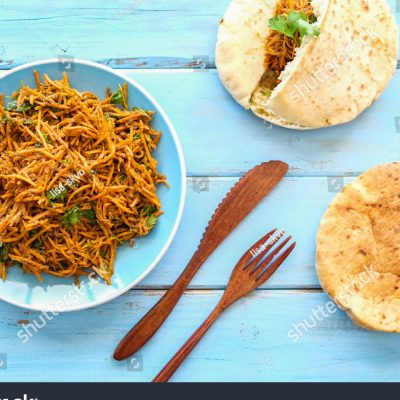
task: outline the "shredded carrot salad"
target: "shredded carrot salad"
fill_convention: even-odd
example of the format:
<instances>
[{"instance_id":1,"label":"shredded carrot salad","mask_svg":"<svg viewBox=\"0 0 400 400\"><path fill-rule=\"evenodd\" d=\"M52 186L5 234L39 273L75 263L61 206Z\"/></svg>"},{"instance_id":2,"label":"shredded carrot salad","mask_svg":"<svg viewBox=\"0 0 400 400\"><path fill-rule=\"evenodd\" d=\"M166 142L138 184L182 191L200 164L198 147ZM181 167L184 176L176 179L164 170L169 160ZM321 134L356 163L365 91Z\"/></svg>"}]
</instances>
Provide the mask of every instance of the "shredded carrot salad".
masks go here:
<instances>
[{"instance_id":1,"label":"shredded carrot salad","mask_svg":"<svg viewBox=\"0 0 400 400\"><path fill-rule=\"evenodd\" d=\"M0 277L6 279L7 269L16 264L20 265L25 272L35 274L41 282L43 273L63 277L74 277L77 285L79 277L94 272L110 285L113 274L117 246L149 233L162 213L160 201L156 192L157 184L166 183L166 178L157 172L157 162L151 154L157 147L162 134L151 127L152 112L136 108L129 110L126 83L112 94L108 88L104 100L89 92L79 92L71 87L66 73L61 81L53 81L46 74L42 81L35 71L36 89L23 84L6 106L0 99Z\"/></svg>"},{"instance_id":2,"label":"shredded carrot salad","mask_svg":"<svg viewBox=\"0 0 400 400\"><path fill-rule=\"evenodd\" d=\"M299 31L295 33L294 38L289 37L275 30L271 30L266 42L265 53L265 59L264 63L266 67L274 72L276 77L276 85L280 81L277 79L287 64L295 59L295 51L300 45L300 36ZM302 12L311 18L314 15L312 6L309 0L279 0L276 5L274 11L274 18L281 15L286 17L293 11Z\"/></svg>"}]
</instances>

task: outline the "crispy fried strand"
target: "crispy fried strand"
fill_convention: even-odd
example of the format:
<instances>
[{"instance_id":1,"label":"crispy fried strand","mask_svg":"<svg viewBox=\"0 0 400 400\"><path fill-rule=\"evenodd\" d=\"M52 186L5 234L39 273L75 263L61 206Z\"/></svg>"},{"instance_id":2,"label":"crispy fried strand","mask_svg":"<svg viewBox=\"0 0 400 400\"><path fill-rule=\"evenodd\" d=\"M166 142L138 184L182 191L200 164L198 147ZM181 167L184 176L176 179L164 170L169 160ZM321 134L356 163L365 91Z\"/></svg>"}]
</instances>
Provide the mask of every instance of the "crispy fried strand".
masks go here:
<instances>
[{"instance_id":1,"label":"crispy fried strand","mask_svg":"<svg viewBox=\"0 0 400 400\"><path fill-rule=\"evenodd\" d=\"M157 147L161 134L152 127L151 122L153 113L139 109L127 110L128 92L126 83L116 98L120 103L115 105L111 91L103 101L91 92L80 92L70 87L67 75L60 81L53 81L46 75L41 79L35 71L36 89L24 85L14 95L15 105L5 107L0 97L0 233L0 278L6 279L6 270L19 262L24 271L34 274L41 280L44 273L62 277L74 277L77 283L79 277L93 271L110 285L113 274L117 246L149 233L162 213L160 201L156 192L157 185L165 182L165 177L157 172L157 160L150 155Z\"/></svg>"}]
</instances>

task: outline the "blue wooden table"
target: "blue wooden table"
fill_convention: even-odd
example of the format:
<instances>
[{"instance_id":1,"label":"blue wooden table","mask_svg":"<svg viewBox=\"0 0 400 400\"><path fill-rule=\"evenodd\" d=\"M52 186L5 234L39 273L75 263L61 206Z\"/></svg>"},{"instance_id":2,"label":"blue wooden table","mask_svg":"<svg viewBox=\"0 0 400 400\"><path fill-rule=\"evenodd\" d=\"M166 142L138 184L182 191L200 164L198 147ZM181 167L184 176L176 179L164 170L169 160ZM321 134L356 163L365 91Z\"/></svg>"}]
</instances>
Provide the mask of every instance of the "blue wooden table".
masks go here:
<instances>
[{"instance_id":1,"label":"blue wooden table","mask_svg":"<svg viewBox=\"0 0 400 400\"><path fill-rule=\"evenodd\" d=\"M115 301L88 311L62 315L49 322L24 345L17 336L23 325L37 319L40 315L0 303L0 381L149 381L173 354L216 304L225 286L232 267L243 251L270 228L281 227L292 233L299 243L297 250L268 284L230 309L215 325L173 378L177 381L386 381L400 379L400 336L365 331L357 327L341 311L329 312L325 308L329 298L321 291L315 272L315 236L320 219L329 202L341 186L374 165L400 159L400 70L381 99L356 121L344 126L306 133L285 130L264 123L239 107L221 86L214 65L214 49L217 25L230 0L86 0L26 0L16 3L11 0L0 0L0 70L6 70L32 60L69 56L97 61L110 66L137 80L156 97L172 119L183 145L188 171L187 203L182 223L173 245L158 267L136 288ZM222 197L244 172L259 163L279 158L290 164L290 173L284 181L208 260L171 316L150 343L140 351L137 359L121 363L114 362L111 355L116 345L129 328L142 317L179 275L194 251L210 216ZM389 0L393 11L400 22L400 0Z\"/></svg>"}]
</instances>

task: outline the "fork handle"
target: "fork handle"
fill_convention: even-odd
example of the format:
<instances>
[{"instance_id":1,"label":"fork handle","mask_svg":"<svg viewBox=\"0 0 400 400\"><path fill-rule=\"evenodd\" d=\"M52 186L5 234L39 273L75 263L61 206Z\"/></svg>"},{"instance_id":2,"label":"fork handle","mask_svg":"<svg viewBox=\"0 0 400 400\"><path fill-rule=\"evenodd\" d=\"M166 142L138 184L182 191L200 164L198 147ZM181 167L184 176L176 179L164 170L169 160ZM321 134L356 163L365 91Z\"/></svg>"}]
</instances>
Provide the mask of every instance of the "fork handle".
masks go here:
<instances>
[{"instance_id":1,"label":"fork handle","mask_svg":"<svg viewBox=\"0 0 400 400\"><path fill-rule=\"evenodd\" d=\"M218 305L214 310L213 310L209 316L197 330L193 334L178 351L152 381L156 383L167 382L180 366L186 358L191 352L194 348L199 342L208 330L222 312L223 308Z\"/></svg>"}]
</instances>

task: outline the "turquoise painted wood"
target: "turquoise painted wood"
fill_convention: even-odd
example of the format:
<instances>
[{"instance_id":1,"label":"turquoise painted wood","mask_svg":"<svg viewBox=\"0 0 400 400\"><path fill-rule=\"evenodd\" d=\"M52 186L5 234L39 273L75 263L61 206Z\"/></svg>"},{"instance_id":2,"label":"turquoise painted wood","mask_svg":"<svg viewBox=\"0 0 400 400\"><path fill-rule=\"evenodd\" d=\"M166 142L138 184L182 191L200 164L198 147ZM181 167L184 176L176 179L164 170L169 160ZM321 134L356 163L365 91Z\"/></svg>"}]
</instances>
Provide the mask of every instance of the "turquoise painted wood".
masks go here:
<instances>
[{"instance_id":1,"label":"turquoise painted wood","mask_svg":"<svg viewBox=\"0 0 400 400\"><path fill-rule=\"evenodd\" d=\"M399 340L398 335L368 332L357 327L340 311L330 314L325 311L326 317L312 320L311 313L320 306L324 308L329 299L323 294L312 291L279 291L259 290L227 311L208 333L174 377L173 381L332 381L387 381L400 379ZM153 340L140 351L138 359L120 363L113 361L110 356L116 344L127 329L143 315L158 300L161 293L156 291L133 291L111 303L92 310L57 317L36 333L29 327L32 337L25 345L16 336L22 327L21 322L33 324L38 315L24 312L9 306L1 305L1 343L7 350L8 370L0 370L0 380L30 381L45 380L56 381L150 381L153 377L208 314L219 299L221 291L189 291ZM291 338L296 326L300 333L296 343ZM313 327L306 331L300 323Z\"/></svg>"},{"instance_id":2,"label":"turquoise painted wood","mask_svg":"<svg viewBox=\"0 0 400 400\"><path fill-rule=\"evenodd\" d=\"M219 320L174 377L176 381L399 381L399 336L365 331L357 327L340 310L331 315L324 309L329 299L320 289L314 267L315 237L320 219L338 187L374 165L400 159L400 106L398 98L400 71L395 76L389 88L374 106L355 121L344 126L306 133L288 131L265 124L237 106L220 84L214 65L214 48L217 25L229 1L154 0L22 1L0 0L0 69L6 70L28 61L66 55L98 61L118 69L135 79L153 94L169 114L181 139L188 169L187 203L182 223L175 240L162 262L138 287L119 299L95 309L55 317L36 333L31 326L42 323L39 315L0 303L0 381L149 381L214 307L227 282L231 269L243 251L266 231L275 227L284 228L297 239L299 246L281 270L262 288L248 298L238 303ZM229 189L245 171L257 164L271 159L282 159L290 164L290 174L209 259L194 280L179 305L154 339L129 363L116 363L111 358L112 351L125 332L139 319L174 281L190 258L214 209ZM400 4L398 0L389 0L391 7L400 23ZM326 316L319 321L312 315L320 306ZM24 328L34 334L23 344ZM295 326L300 332L296 343L289 335L296 337Z\"/></svg>"},{"instance_id":3,"label":"turquoise painted wood","mask_svg":"<svg viewBox=\"0 0 400 400\"><path fill-rule=\"evenodd\" d=\"M99 61L118 68L187 68L213 65L215 37L219 22L231 0L203 0L199 1L177 0L115 0L111 2L104 0L22 0L17 8L12 0L1 0L0 5L0 20L2 35L0 48L1 68L7 68L24 62L59 56L67 53L76 57ZM398 21L400 21L400 7L397 0L388 0L389 4Z\"/></svg>"},{"instance_id":4,"label":"turquoise painted wood","mask_svg":"<svg viewBox=\"0 0 400 400\"><path fill-rule=\"evenodd\" d=\"M161 73L133 73L129 74L155 94L172 119L181 138L189 174L193 176L237 176L257 164L266 160L281 158L291 166L290 172L292 176L328 176L358 175L376 164L398 160L400 152L400 136L398 122L400 111L398 96L400 84L400 71L397 72L386 92L373 106L357 119L349 124L305 133L285 129L268 124L256 117L249 111L245 111L232 100L219 81L217 73L213 69L199 72Z\"/></svg>"}]
</instances>

